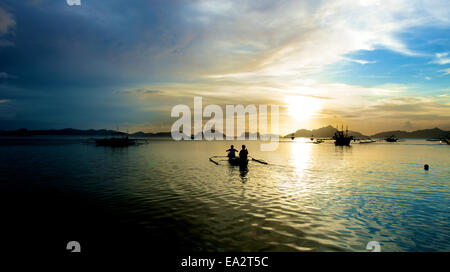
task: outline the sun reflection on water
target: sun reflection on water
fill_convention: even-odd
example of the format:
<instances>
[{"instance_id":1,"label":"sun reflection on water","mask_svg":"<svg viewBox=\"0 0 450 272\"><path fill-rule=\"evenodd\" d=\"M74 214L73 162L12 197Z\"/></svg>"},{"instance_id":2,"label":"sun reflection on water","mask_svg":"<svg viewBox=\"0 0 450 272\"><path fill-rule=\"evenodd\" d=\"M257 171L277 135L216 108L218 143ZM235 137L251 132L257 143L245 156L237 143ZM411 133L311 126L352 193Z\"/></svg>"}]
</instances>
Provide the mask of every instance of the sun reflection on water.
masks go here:
<instances>
[{"instance_id":1,"label":"sun reflection on water","mask_svg":"<svg viewBox=\"0 0 450 272\"><path fill-rule=\"evenodd\" d=\"M308 167L311 160L311 156L312 146L309 139L305 138L299 138L301 139L296 139L296 142L292 145L291 152L291 156L290 163L294 168L298 179L302 179L304 177L305 171Z\"/></svg>"}]
</instances>

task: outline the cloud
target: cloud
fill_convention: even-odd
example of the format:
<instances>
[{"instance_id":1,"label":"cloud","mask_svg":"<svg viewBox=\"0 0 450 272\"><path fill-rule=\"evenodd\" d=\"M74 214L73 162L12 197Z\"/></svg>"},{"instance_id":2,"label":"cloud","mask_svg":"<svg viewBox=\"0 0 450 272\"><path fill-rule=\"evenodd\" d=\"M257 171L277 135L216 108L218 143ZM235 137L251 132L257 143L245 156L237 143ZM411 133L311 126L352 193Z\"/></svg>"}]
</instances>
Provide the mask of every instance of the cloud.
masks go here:
<instances>
[{"instance_id":1,"label":"cloud","mask_svg":"<svg viewBox=\"0 0 450 272\"><path fill-rule=\"evenodd\" d=\"M358 63L363 65L368 64L372 64L377 62L375 61L371 61L358 59L344 58L342 59L346 60L350 62L353 62Z\"/></svg>"},{"instance_id":2,"label":"cloud","mask_svg":"<svg viewBox=\"0 0 450 272\"><path fill-rule=\"evenodd\" d=\"M16 25L16 23L12 15L0 7L0 47L9 46L11 46L13 43L1 37L3 36L11 32L11 31Z\"/></svg>"},{"instance_id":3,"label":"cloud","mask_svg":"<svg viewBox=\"0 0 450 272\"><path fill-rule=\"evenodd\" d=\"M112 96L121 103L121 110L133 109L133 114L140 114L149 109L169 109L174 104L191 102L193 94L203 96L204 103L225 104L283 104L286 96L310 97L321 100L324 105L320 122L327 122L331 112L357 120L379 115L382 108L390 113L413 113L393 97L408 95L413 86L397 83L402 81L393 74L388 77L398 84L373 84L372 79L360 84L348 81L344 84L333 78L324 78L320 73L335 63L356 62L362 70L385 65L379 60L355 53L382 49L410 58L418 59L431 53L417 51L420 46L410 47L404 33L415 33L415 28L449 27L450 9L446 1L395 1L389 4L374 0L356 2L348 0L337 1L189 1L182 4L177 1L138 1L125 5L119 1L91 1L80 8L70 8L62 1L29 0L38 6L10 0L8 5L14 6L14 17L6 12L5 35L0 37L0 46L13 45L9 40L17 18L21 32L14 42L21 45L1 51L0 70L17 75L14 84L26 90L28 95L39 96L32 104L43 105L67 103L60 110L64 112L95 102L111 95L111 90L118 90ZM435 107L423 101L416 109L435 111ZM433 56L436 60L449 58L445 53ZM18 94L8 89L8 94L14 102ZM100 113L111 114L107 110L93 105ZM65 116L48 110L47 116ZM33 112L27 115L38 119L40 115ZM379 78L387 75L374 73ZM4 72L3 78L12 78ZM88 117L80 122L93 120ZM37 109L29 103L28 108ZM418 101L404 102L414 104Z\"/></svg>"},{"instance_id":4,"label":"cloud","mask_svg":"<svg viewBox=\"0 0 450 272\"><path fill-rule=\"evenodd\" d=\"M446 120L450 120L450 114L448 111L448 105L445 101L431 97L398 97L394 98L381 100L365 109L361 109L361 113L366 114L374 114L380 117L385 117L393 119L400 119L409 118L409 120L422 119L422 120L430 118Z\"/></svg>"},{"instance_id":5,"label":"cloud","mask_svg":"<svg viewBox=\"0 0 450 272\"><path fill-rule=\"evenodd\" d=\"M448 57L448 52L444 52L442 53L436 53L435 56L435 60L434 60L431 62L437 64L442 65L449 64L450 62L450 57Z\"/></svg>"},{"instance_id":6,"label":"cloud","mask_svg":"<svg viewBox=\"0 0 450 272\"><path fill-rule=\"evenodd\" d=\"M447 15L450 8L435 2L427 3L424 10L420 1L398 1L394 3L382 4L377 1L364 1L358 2L348 1L306 2L297 1L278 3L263 2L259 4L243 1L236 2L231 1L228 13L221 13L209 6L205 8L203 4L199 4L197 22L211 29L203 42L217 54L226 54L229 58L219 75L234 77L243 77L277 75L302 75L320 72L327 65L335 63L343 59L365 64L371 62L364 60L354 60L344 57L348 54L362 50L373 50L379 48L384 48L411 56L424 54L411 49L400 39L399 34L413 27L446 23L446 17L433 17L434 9L442 7ZM228 73L223 72L235 56L240 58L239 66L230 68ZM217 69L210 69L207 73L212 74ZM243 56L241 52L247 52Z\"/></svg>"},{"instance_id":7,"label":"cloud","mask_svg":"<svg viewBox=\"0 0 450 272\"><path fill-rule=\"evenodd\" d=\"M61 75L61 65L71 65L66 70L86 72L84 62L90 62L90 78L99 73L108 73L120 80L159 80L163 77L168 81L174 78L178 81L195 78L213 76L241 78L282 76L306 77L320 72L327 66L344 60L364 64L374 63L375 61L348 57L352 53L364 50L386 49L412 56L422 54L408 47L399 36L413 27L445 24L449 8L439 2L401 1L385 4L374 1L294 1L275 2L271 1L244 1L192 1L182 5L177 2L162 1L151 5L146 1L137 1L129 5L112 2L106 5L101 2L94 2L79 9L63 9L50 1L42 2L47 13L53 15L39 20L41 13L32 12L22 15L21 26L30 28L39 21L41 33L24 33L36 38L30 49L40 52L52 51L52 57L44 59L48 66ZM72 74L54 76L59 80L73 80ZM61 27L55 26L54 20L60 22ZM79 77L86 75L78 73Z\"/></svg>"},{"instance_id":8,"label":"cloud","mask_svg":"<svg viewBox=\"0 0 450 272\"><path fill-rule=\"evenodd\" d=\"M17 78L16 76L9 74L5 72L0 72L0 79L13 79Z\"/></svg>"},{"instance_id":9,"label":"cloud","mask_svg":"<svg viewBox=\"0 0 450 272\"><path fill-rule=\"evenodd\" d=\"M142 99L158 94L162 94L162 92L158 90L148 89L136 88L138 89L129 89L122 91L116 92L114 92L118 94L123 93L128 94L135 95L141 98Z\"/></svg>"},{"instance_id":10,"label":"cloud","mask_svg":"<svg viewBox=\"0 0 450 272\"><path fill-rule=\"evenodd\" d=\"M357 130L367 134L372 134L381 131L403 129L412 129L412 122L414 122L413 129L423 129L433 127L447 128L450 124L450 114L448 110L450 104L446 102L445 97L438 98L428 97L396 97L374 100L372 102L364 101L363 105L350 107L332 108L328 107L323 110L320 124L325 125L339 123L349 124L349 127L353 127Z\"/></svg>"},{"instance_id":11,"label":"cloud","mask_svg":"<svg viewBox=\"0 0 450 272\"><path fill-rule=\"evenodd\" d=\"M4 39L0 39L0 47L3 47L14 46L14 43L10 41Z\"/></svg>"},{"instance_id":12,"label":"cloud","mask_svg":"<svg viewBox=\"0 0 450 272\"><path fill-rule=\"evenodd\" d=\"M70 6L76 5L80 6L81 4L81 0L66 0L67 4Z\"/></svg>"},{"instance_id":13,"label":"cloud","mask_svg":"<svg viewBox=\"0 0 450 272\"><path fill-rule=\"evenodd\" d=\"M133 91L136 91L134 92L149 94L153 94L161 92L158 90L142 89L137 89Z\"/></svg>"},{"instance_id":14,"label":"cloud","mask_svg":"<svg viewBox=\"0 0 450 272\"><path fill-rule=\"evenodd\" d=\"M448 69L443 69L438 71L441 72L445 75L449 75L450 73L450 68L446 68Z\"/></svg>"},{"instance_id":15,"label":"cloud","mask_svg":"<svg viewBox=\"0 0 450 272\"><path fill-rule=\"evenodd\" d=\"M38 5L48 1L51 1L49 0L29 0L26 2L32 5Z\"/></svg>"}]
</instances>

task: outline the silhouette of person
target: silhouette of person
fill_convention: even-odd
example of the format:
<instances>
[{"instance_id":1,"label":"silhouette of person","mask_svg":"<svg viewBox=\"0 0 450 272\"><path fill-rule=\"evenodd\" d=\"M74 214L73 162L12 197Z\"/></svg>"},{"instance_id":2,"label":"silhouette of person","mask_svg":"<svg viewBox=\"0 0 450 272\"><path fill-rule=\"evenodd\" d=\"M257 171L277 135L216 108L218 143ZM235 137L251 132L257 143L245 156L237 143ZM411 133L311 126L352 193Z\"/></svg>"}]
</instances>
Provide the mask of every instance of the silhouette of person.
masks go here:
<instances>
[{"instance_id":1,"label":"silhouette of person","mask_svg":"<svg viewBox=\"0 0 450 272\"><path fill-rule=\"evenodd\" d=\"M235 149L233 145L231 145L230 149L226 150L227 153L228 151L228 158L235 158L236 156L236 152L237 152L239 151Z\"/></svg>"},{"instance_id":2,"label":"silhouette of person","mask_svg":"<svg viewBox=\"0 0 450 272\"><path fill-rule=\"evenodd\" d=\"M242 161L246 161L247 159L248 154L248 150L247 150L245 145L242 145L242 149L239 153L239 156Z\"/></svg>"}]
</instances>

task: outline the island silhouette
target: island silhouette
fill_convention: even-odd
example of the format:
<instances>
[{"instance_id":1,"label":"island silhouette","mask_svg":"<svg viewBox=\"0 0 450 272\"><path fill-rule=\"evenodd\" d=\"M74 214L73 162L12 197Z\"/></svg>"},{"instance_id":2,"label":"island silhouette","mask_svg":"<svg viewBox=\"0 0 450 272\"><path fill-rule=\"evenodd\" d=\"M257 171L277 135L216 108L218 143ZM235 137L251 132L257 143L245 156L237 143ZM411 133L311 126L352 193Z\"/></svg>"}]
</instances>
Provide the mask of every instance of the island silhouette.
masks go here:
<instances>
[{"instance_id":1,"label":"island silhouette","mask_svg":"<svg viewBox=\"0 0 450 272\"><path fill-rule=\"evenodd\" d=\"M115 130L99 129L90 129L84 130L71 128L40 130L29 130L25 128L14 130L0 130L0 136L80 136L121 136L144 137L171 137L171 131L155 132L144 132L140 131L132 133L127 133ZM372 135L365 135L359 132L350 130L347 133L355 138L385 138L394 135L399 138L444 138L450 135L450 131L443 130L436 127L436 128L417 130L408 132L408 131L397 130L380 132ZM317 129L310 130L306 129L300 129L292 133L280 137L280 138L303 137L317 137L321 138L332 137L338 129L330 125ZM245 132L246 140L252 134L259 136L259 133L253 133Z\"/></svg>"}]
</instances>

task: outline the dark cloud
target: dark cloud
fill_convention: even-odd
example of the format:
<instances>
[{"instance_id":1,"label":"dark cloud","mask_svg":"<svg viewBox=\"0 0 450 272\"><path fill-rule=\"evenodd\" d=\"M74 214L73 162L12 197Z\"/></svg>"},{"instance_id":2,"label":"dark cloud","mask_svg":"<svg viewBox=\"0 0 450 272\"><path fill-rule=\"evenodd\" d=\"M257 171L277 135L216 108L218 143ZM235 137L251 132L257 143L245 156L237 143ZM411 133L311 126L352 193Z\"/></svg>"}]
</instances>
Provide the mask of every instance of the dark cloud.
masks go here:
<instances>
[{"instance_id":1,"label":"dark cloud","mask_svg":"<svg viewBox=\"0 0 450 272\"><path fill-rule=\"evenodd\" d=\"M0 35L4 35L11 31L11 30L16 24L16 23L12 15L1 7L0 8Z\"/></svg>"},{"instance_id":2,"label":"dark cloud","mask_svg":"<svg viewBox=\"0 0 450 272\"><path fill-rule=\"evenodd\" d=\"M17 78L16 76L9 74L5 72L0 72L0 79L13 79Z\"/></svg>"},{"instance_id":3,"label":"dark cloud","mask_svg":"<svg viewBox=\"0 0 450 272\"><path fill-rule=\"evenodd\" d=\"M124 91L125 93L140 94L144 94L148 95L155 94L161 94L162 92L158 90L144 89L136 89L132 90L128 90Z\"/></svg>"},{"instance_id":4,"label":"dark cloud","mask_svg":"<svg viewBox=\"0 0 450 272\"><path fill-rule=\"evenodd\" d=\"M388 112L416 112L424 110L427 106L426 104L421 104L417 103L411 104L402 104L384 103L386 104L377 105L372 107L367 111L372 111L377 112L381 111Z\"/></svg>"},{"instance_id":5,"label":"dark cloud","mask_svg":"<svg viewBox=\"0 0 450 272\"><path fill-rule=\"evenodd\" d=\"M0 100L6 100L0 120L0 129L4 126L11 127L14 122L21 127L27 125L50 127L102 127L119 122L147 123L166 114L166 109L174 105L191 103L194 95L204 96L204 104L268 104L282 100L293 84L288 80L285 84L275 72L282 71L284 66L248 77L232 76L227 80L207 77L213 75L253 72L274 64L295 64L292 68L299 69L292 77L309 70L316 71L343 52L348 53L361 47L348 48L339 42L346 40L344 33L334 30L335 20L345 25L349 21L344 4L342 16L331 16L321 1L287 1L282 3L271 1L235 1L227 8L227 2L146 0L127 1L123 0L94 1L82 0L82 6L68 6L66 1L36 0L3 0L0 7ZM398 100L380 105L331 113L349 118L358 118L359 113L376 114L382 111L397 116L435 109L438 105L422 104L417 101ZM328 92L304 95L319 99L331 100ZM255 86L268 87L262 91L250 88ZM322 27L332 27L323 36ZM369 28L364 33L379 33ZM337 39L332 37L331 33L337 33ZM372 44L363 44L364 49ZM384 29L376 25L374 29ZM270 88L277 91L265 91Z\"/></svg>"},{"instance_id":6,"label":"dark cloud","mask_svg":"<svg viewBox=\"0 0 450 272\"><path fill-rule=\"evenodd\" d=\"M3 47L7 47L15 45L14 44L10 39L14 34L13 30L16 26L16 22L12 14L7 11L0 6L0 50L2 46Z\"/></svg>"},{"instance_id":7,"label":"dark cloud","mask_svg":"<svg viewBox=\"0 0 450 272\"><path fill-rule=\"evenodd\" d=\"M80 7L69 6L63 1L46 1L33 5L15 1L6 1L10 6L14 7L14 15L19 23L13 42L15 46L0 50L1 63L0 70L17 75L22 79L16 84L31 86L64 86L68 84L72 86L112 85L142 82L167 78L167 69L171 69L170 58L175 57L189 41L183 29L183 25L176 13L181 7L174 2L158 1L135 1L131 4L125 1L110 1L106 2L87 1Z\"/></svg>"},{"instance_id":8,"label":"dark cloud","mask_svg":"<svg viewBox=\"0 0 450 272\"><path fill-rule=\"evenodd\" d=\"M132 4L126 1L83 1L81 7L69 6L63 1L18 1L6 0L1 3L9 8L7 12L0 6L0 46L0 99L10 99L8 110L15 114L1 114L0 119L0 129L4 126L10 127L15 122L20 126L39 124L54 127L66 126L87 127L103 126L131 120L138 122L152 120L143 108L137 110L135 101L111 94L111 89L126 89L154 81L166 81L171 79L168 72L171 68L170 58L182 53L184 47L189 45L189 40L180 28L183 24L178 15L181 6L175 1L134 1ZM139 93L147 95L158 94L158 90L136 89ZM15 35L9 35L13 28Z\"/></svg>"},{"instance_id":9,"label":"dark cloud","mask_svg":"<svg viewBox=\"0 0 450 272\"><path fill-rule=\"evenodd\" d=\"M402 114L386 114L382 117L388 119L411 120L420 121L418 120L427 121L450 121L450 116L434 113L436 114L430 113L422 113L418 112L420 113Z\"/></svg>"}]
</instances>

